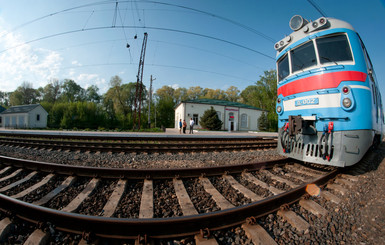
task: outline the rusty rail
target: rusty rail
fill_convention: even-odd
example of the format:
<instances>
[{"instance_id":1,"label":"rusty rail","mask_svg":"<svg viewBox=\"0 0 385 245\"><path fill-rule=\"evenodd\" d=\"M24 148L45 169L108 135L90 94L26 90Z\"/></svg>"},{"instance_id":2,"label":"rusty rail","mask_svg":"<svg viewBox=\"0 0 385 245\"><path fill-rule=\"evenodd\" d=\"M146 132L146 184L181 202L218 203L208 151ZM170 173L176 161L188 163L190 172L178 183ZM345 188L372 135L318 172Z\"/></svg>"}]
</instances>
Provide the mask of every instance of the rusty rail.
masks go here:
<instances>
[{"instance_id":1,"label":"rusty rail","mask_svg":"<svg viewBox=\"0 0 385 245\"><path fill-rule=\"evenodd\" d=\"M79 234L85 232L90 232L97 236L101 237L123 239L131 239L135 238L139 235L144 235L155 238L175 237L196 234L202 229L216 230L228 227L242 223L249 217L260 217L279 209L282 205L292 203L298 201L306 192L306 186L312 183L321 186L325 185L330 179L335 177L339 172L339 170L333 170L327 174L309 183L304 184L287 192L256 202L243 206L206 214L167 218L143 219L132 219L110 218L95 216L90 216L59 211L23 202L0 194L0 210L7 212L11 212L20 218L35 223L40 223L53 222L57 229ZM168 171L162 170L119 170L124 172L119 177L129 177L129 173L139 176L144 176L146 172L153 178L163 178L166 176L159 172L169 172L168 177L177 175L190 177L192 174L186 172L193 172L198 175L203 173L207 175L214 174L215 171L217 175L225 170L232 173L244 171L247 166L247 170L253 170L261 168L271 164L283 164L286 159L278 161L274 161L267 163L257 163L238 166L187 170L181 169ZM28 167L25 161L18 161L15 159L1 158L1 163L7 161L20 164L24 167ZM43 171L53 171L44 164L35 162L35 167L43 167ZM75 173L81 175L86 171L91 171L90 168L75 167L81 173ZM61 167L54 165L58 172L63 172L63 166ZM65 166L73 170L68 170L64 171L68 173L75 169L73 166ZM117 170L112 170L108 175L118 174ZM89 174L99 174L99 170L94 169L95 172Z\"/></svg>"}]
</instances>

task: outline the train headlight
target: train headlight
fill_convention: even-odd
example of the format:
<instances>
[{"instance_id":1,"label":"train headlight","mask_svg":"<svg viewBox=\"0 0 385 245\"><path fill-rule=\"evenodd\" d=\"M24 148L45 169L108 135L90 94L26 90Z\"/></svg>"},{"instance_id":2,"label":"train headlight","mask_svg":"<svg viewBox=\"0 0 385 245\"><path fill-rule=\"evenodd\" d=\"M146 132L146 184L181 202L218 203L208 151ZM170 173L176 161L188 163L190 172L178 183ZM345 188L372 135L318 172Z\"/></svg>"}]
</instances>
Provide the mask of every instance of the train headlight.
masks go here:
<instances>
[{"instance_id":1,"label":"train headlight","mask_svg":"<svg viewBox=\"0 0 385 245\"><path fill-rule=\"evenodd\" d=\"M343 94L345 94L345 95L349 93L350 92L350 88L346 86L345 85L342 89Z\"/></svg>"},{"instance_id":2,"label":"train headlight","mask_svg":"<svg viewBox=\"0 0 385 245\"><path fill-rule=\"evenodd\" d=\"M347 98L344 98L342 102L343 106L346 108L350 108L352 104L352 103L351 99Z\"/></svg>"},{"instance_id":3,"label":"train headlight","mask_svg":"<svg viewBox=\"0 0 385 245\"><path fill-rule=\"evenodd\" d=\"M293 31L296 31L300 29L309 22L305 19L303 19L300 15L296 15L291 18L289 23L290 27Z\"/></svg>"},{"instance_id":4,"label":"train headlight","mask_svg":"<svg viewBox=\"0 0 385 245\"><path fill-rule=\"evenodd\" d=\"M277 112L280 113L282 112L282 107L280 106L277 107Z\"/></svg>"}]
</instances>

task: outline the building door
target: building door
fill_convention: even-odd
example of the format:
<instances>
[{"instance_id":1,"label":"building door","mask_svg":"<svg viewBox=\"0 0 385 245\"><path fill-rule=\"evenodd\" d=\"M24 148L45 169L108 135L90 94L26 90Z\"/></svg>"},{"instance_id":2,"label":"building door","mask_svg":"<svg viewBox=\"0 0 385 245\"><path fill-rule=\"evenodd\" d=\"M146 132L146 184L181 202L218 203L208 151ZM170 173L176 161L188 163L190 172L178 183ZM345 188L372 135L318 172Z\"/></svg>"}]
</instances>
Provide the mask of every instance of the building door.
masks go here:
<instances>
[{"instance_id":1,"label":"building door","mask_svg":"<svg viewBox=\"0 0 385 245\"><path fill-rule=\"evenodd\" d=\"M234 114L235 113L231 112L227 115L229 115L229 127L230 131L234 131Z\"/></svg>"}]
</instances>

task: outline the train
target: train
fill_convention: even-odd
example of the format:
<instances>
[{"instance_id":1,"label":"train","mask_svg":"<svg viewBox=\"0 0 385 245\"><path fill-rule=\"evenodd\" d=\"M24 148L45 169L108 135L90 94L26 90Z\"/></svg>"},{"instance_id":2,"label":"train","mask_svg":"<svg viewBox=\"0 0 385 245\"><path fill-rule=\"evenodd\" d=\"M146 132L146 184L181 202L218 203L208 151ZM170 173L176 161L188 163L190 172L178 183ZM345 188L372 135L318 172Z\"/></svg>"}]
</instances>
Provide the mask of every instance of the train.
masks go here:
<instances>
[{"instance_id":1,"label":"train","mask_svg":"<svg viewBox=\"0 0 385 245\"><path fill-rule=\"evenodd\" d=\"M340 167L345 167L353 165L360 161L370 148L379 144L383 140L384 118L381 95L374 69L366 48L358 33L349 23L335 18L321 17L314 21L308 21L298 14L290 19L289 25L293 32L273 45L276 51L277 87L276 112L278 115L278 145L277 149L280 155L310 163Z\"/></svg>"}]
</instances>

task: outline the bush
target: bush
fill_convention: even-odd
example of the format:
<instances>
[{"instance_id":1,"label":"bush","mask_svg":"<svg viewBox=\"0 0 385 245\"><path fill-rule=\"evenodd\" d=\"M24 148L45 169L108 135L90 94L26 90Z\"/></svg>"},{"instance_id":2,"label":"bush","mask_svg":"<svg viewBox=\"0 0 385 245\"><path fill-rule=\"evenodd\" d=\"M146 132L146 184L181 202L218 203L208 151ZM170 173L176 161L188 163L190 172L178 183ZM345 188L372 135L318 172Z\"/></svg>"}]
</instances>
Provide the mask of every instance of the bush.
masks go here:
<instances>
[{"instance_id":1,"label":"bush","mask_svg":"<svg viewBox=\"0 0 385 245\"><path fill-rule=\"evenodd\" d=\"M207 128L209 130L221 130L223 122L222 124L222 122L219 118L215 110L211 105L211 108L205 111L203 115L200 120L200 123L203 128Z\"/></svg>"},{"instance_id":2,"label":"bush","mask_svg":"<svg viewBox=\"0 0 385 245\"><path fill-rule=\"evenodd\" d=\"M259 131L267 131L268 127L268 119L265 113L266 112L262 112L261 116L258 119L258 125Z\"/></svg>"}]
</instances>

